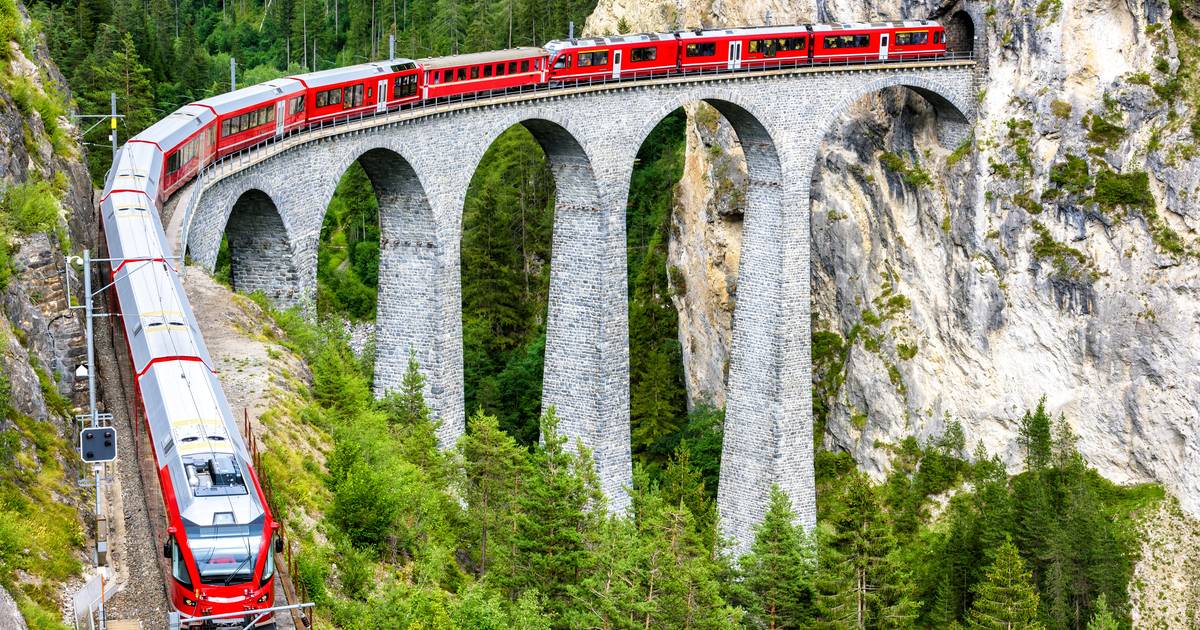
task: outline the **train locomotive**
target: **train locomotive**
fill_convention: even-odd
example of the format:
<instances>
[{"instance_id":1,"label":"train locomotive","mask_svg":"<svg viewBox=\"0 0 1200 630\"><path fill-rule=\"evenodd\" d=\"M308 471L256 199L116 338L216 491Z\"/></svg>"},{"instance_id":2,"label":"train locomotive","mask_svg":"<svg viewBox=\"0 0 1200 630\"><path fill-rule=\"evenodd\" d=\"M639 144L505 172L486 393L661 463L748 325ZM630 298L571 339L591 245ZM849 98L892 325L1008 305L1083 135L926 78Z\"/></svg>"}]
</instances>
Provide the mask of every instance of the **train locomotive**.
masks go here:
<instances>
[{"instance_id":1,"label":"train locomotive","mask_svg":"<svg viewBox=\"0 0 1200 630\"><path fill-rule=\"evenodd\" d=\"M245 613L226 620L207 622L205 627L243 626L274 603L275 554L282 550L278 523L272 516L178 275L157 209L212 162L260 143L341 120L468 96L614 80L624 81L700 72L731 72L823 64L938 59L946 56L946 32L933 20L868 24L822 24L685 31L552 41L543 46L415 60L394 59L299 75L255 85L186 105L132 138L118 152L102 193L101 217L112 266L111 279L135 377L138 404L153 447L168 524L162 551L171 564L170 602L185 617ZM274 626L269 614L259 621L259 628Z\"/></svg>"}]
</instances>

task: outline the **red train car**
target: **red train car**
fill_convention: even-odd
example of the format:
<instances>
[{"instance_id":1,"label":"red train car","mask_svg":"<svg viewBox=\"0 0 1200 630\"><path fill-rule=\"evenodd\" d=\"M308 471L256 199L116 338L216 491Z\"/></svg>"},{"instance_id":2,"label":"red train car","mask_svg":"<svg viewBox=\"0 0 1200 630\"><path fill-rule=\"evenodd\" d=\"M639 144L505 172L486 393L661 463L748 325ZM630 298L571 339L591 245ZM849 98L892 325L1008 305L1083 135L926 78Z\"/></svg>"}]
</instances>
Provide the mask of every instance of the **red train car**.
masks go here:
<instances>
[{"instance_id":1,"label":"red train car","mask_svg":"<svg viewBox=\"0 0 1200 630\"><path fill-rule=\"evenodd\" d=\"M196 102L194 105L210 109L217 116L216 155L220 157L287 132L304 125L305 121L303 106L304 86L293 79L279 79Z\"/></svg>"},{"instance_id":2,"label":"red train car","mask_svg":"<svg viewBox=\"0 0 1200 630\"><path fill-rule=\"evenodd\" d=\"M398 105L415 101L420 98L420 70L413 61L397 59L385 62L370 63L300 75L291 78L304 85L308 124L319 123L332 119L375 111L381 112Z\"/></svg>"},{"instance_id":3,"label":"red train car","mask_svg":"<svg viewBox=\"0 0 1200 630\"><path fill-rule=\"evenodd\" d=\"M507 50L422 59L417 62L423 73L422 98L430 99L507 89L515 87L545 83L547 79L548 55L544 49L528 47Z\"/></svg>"},{"instance_id":4,"label":"red train car","mask_svg":"<svg viewBox=\"0 0 1200 630\"><path fill-rule=\"evenodd\" d=\"M944 29L938 23L930 21L910 21L904 22L869 24L811 25L813 39L812 58L813 62L862 62L866 61L929 58L943 56L945 52Z\"/></svg>"},{"instance_id":5,"label":"red train car","mask_svg":"<svg viewBox=\"0 0 1200 630\"><path fill-rule=\"evenodd\" d=\"M573 40L558 40L550 42L545 46L551 57L551 76L553 81L573 81L612 78L628 78L667 73L677 70L679 66L679 46L676 33L647 33L627 36Z\"/></svg>"}]
</instances>

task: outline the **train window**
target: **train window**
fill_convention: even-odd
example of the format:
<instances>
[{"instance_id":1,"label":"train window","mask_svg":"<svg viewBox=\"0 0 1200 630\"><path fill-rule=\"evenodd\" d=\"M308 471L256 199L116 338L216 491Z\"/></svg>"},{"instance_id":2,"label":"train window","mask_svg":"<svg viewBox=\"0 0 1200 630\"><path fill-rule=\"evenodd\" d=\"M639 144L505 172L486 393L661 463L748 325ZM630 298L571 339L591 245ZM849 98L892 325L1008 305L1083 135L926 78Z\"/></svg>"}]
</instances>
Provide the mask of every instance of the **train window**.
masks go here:
<instances>
[{"instance_id":1,"label":"train window","mask_svg":"<svg viewBox=\"0 0 1200 630\"><path fill-rule=\"evenodd\" d=\"M571 67L571 55L562 55L556 62L554 68L557 69L565 69Z\"/></svg>"},{"instance_id":2,"label":"train window","mask_svg":"<svg viewBox=\"0 0 1200 630\"><path fill-rule=\"evenodd\" d=\"M510 62L508 65L508 74L512 75L518 72L518 62Z\"/></svg>"},{"instance_id":3,"label":"train window","mask_svg":"<svg viewBox=\"0 0 1200 630\"><path fill-rule=\"evenodd\" d=\"M782 51L800 51L804 50L806 46L806 42L804 38L788 38L780 40L779 49Z\"/></svg>"},{"instance_id":4,"label":"train window","mask_svg":"<svg viewBox=\"0 0 1200 630\"><path fill-rule=\"evenodd\" d=\"M850 35L830 36L824 37L824 45L827 49L850 48L860 48L870 46L870 35L862 34L864 35Z\"/></svg>"},{"instance_id":5,"label":"train window","mask_svg":"<svg viewBox=\"0 0 1200 630\"><path fill-rule=\"evenodd\" d=\"M934 39L935 43L944 43L944 32L940 31L935 33L935 37Z\"/></svg>"},{"instance_id":6,"label":"train window","mask_svg":"<svg viewBox=\"0 0 1200 630\"><path fill-rule=\"evenodd\" d=\"M768 40L751 40L749 47L749 52L753 54L760 54L767 57L772 57L776 55L775 42L777 40L766 39Z\"/></svg>"},{"instance_id":7,"label":"train window","mask_svg":"<svg viewBox=\"0 0 1200 630\"><path fill-rule=\"evenodd\" d=\"M525 73L530 71L530 62L527 60L525 60L521 62L521 73Z\"/></svg>"},{"instance_id":8,"label":"train window","mask_svg":"<svg viewBox=\"0 0 1200 630\"><path fill-rule=\"evenodd\" d=\"M479 78L480 74L480 66L474 66L469 69L469 75L470 79L474 80Z\"/></svg>"},{"instance_id":9,"label":"train window","mask_svg":"<svg viewBox=\"0 0 1200 630\"><path fill-rule=\"evenodd\" d=\"M630 53L630 61L635 63L644 62L655 61L657 56L657 48L652 46L632 49Z\"/></svg>"},{"instance_id":10,"label":"train window","mask_svg":"<svg viewBox=\"0 0 1200 630\"><path fill-rule=\"evenodd\" d=\"M172 574L175 580L182 586L188 590L192 590L191 580L179 546L176 540L172 537L169 543L171 550L171 558Z\"/></svg>"},{"instance_id":11,"label":"train window","mask_svg":"<svg viewBox=\"0 0 1200 630\"><path fill-rule=\"evenodd\" d=\"M928 44L928 31L921 31L919 32L906 32L896 33L894 39L895 45L899 46Z\"/></svg>"},{"instance_id":12,"label":"train window","mask_svg":"<svg viewBox=\"0 0 1200 630\"><path fill-rule=\"evenodd\" d=\"M708 57L716 55L716 42L704 42L706 43L689 44L686 49L686 55L689 57Z\"/></svg>"},{"instance_id":13,"label":"train window","mask_svg":"<svg viewBox=\"0 0 1200 630\"><path fill-rule=\"evenodd\" d=\"M483 77L488 78L493 76L493 65L488 65L483 68Z\"/></svg>"},{"instance_id":14,"label":"train window","mask_svg":"<svg viewBox=\"0 0 1200 630\"><path fill-rule=\"evenodd\" d=\"M458 68L457 71L457 80L462 81L467 79L467 68Z\"/></svg>"},{"instance_id":15,"label":"train window","mask_svg":"<svg viewBox=\"0 0 1200 630\"><path fill-rule=\"evenodd\" d=\"M373 98L373 88L368 88L367 93L367 98Z\"/></svg>"},{"instance_id":16,"label":"train window","mask_svg":"<svg viewBox=\"0 0 1200 630\"><path fill-rule=\"evenodd\" d=\"M326 106L328 101L328 93L323 91L324 92L318 92L316 96L316 107L321 108Z\"/></svg>"},{"instance_id":17,"label":"train window","mask_svg":"<svg viewBox=\"0 0 1200 630\"><path fill-rule=\"evenodd\" d=\"M179 156L177 152L168 156L167 165L167 173L173 173L179 169Z\"/></svg>"},{"instance_id":18,"label":"train window","mask_svg":"<svg viewBox=\"0 0 1200 630\"><path fill-rule=\"evenodd\" d=\"M578 54L578 67L603 66L608 65L608 51L597 51L595 52L587 52Z\"/></svg>"}]
</instances>

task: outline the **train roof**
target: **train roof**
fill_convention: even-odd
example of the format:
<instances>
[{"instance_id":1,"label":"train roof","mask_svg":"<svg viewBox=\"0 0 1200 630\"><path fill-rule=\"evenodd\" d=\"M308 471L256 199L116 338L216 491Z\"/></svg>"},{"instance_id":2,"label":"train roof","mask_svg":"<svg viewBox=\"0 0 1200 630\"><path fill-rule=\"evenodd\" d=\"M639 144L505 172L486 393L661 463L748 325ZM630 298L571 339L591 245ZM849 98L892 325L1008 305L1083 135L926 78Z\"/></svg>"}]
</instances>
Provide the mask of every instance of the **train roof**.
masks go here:
<instances>
[{"instance_id":1,"label":"train roof","mask_svg":"<svg viewBox=\"0 0 1200 630\"><path fill-rule=\"evenodd\" d=\"M860 23L815 24L811 27L814 32L828 32L846 30L855 30L889 28L912 28L940 26L938 22L927 20L911 20L907 21L899 21Z\"/></svg>"},{"instance_id":2,"label":"train roof","mask_svg":"<svg viewBox=\"0 0 1200 630\"><path fill-rule=\"evenodd\" d=\"M204 363L193 361L168 361L152 364L139 381L152 432L156 437L154 445L158 462L168 468L181 517L187 521L202 526L220 524L219 519L227 519L226 524L248 524L259 518L265 511L248 472L249 456L216 378ZM235 474L219 480L212 470L204 471L210 462L216 462L218 470L227 470Z\"/></svg>"},{"instance_id":3,"label":"train roof","mask_svg":"<svg viewBox=\"0 0 1200 630\"><path fill-rule=\"evenodd\" d=\"M304 86L293 78L282 78L247 87L231 92L211 97L194 103L194 105L211 107L219 115L225 115L251 106L263 104L266 99L298 94L304 90Z\"/></svg>"},{"instance_id":4,"label":"train roof","mask_svg":"<svg viewBox=\"0 0 1200 630\"><path fill-rule=\"evenodd\" d=\"M464 66L520 60L546 56L546 49L530 47L523 47L512 49L422 59L417 62L426 69L454 68Z\"/></svg>"},{"instance_id":5,"label":"train roof","mask_svg":"<svg viewBox=\"0 0 1200 630\"><path fill-rule=\"evenodd\" d=\"M557 52L564 49L586 47L636 43L648 43L664 41L674 41L676 37L675 33L640 33L636 34L605 37L582 38L567 40L555 40L546 44L546 49L552 52Z\"/></svg>"},{"instance_id":6,"label":"train roof","mask_svg":"<svg viewBox=\"0 0 1200 630\"><path fill-rule=\"evenodd\" d=\"M398 58L388 60L325 70L299 75L293 75L293 79L301 81L310 88L316 88L399 71L415 67L415 61L405 58Z\"/></svg>"},{"instance_id":7,"label":"train roof","mask_svg":"<svg viewBox=\"0 0 1200 630\"><path fill-rule=\"evenodd\" d=\"M190 104L184 106L158 121L137 135L134 139L147 141L156 143L160 148L164 150L177 146L208 123L215 119L213 112L205 107Z\"/></svg>"}]
</instances>

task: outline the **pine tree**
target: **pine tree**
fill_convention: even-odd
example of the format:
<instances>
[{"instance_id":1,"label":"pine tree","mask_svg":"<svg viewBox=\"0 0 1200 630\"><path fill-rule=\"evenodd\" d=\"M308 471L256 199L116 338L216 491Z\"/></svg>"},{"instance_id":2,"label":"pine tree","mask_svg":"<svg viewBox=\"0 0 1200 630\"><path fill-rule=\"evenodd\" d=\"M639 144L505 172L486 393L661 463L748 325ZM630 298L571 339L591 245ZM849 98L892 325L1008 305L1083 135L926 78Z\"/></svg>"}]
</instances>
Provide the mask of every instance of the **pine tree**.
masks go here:
<instances>
[{"instance_id":1,"label":"pine tree","mask_svg":"<svg viewBox=\"0 0 1200 630\"><path fill-rule=\"evenodd\" d=\"M988 570L985 580L977 586L975 601L969 617L969 627L975 630L1016 630L1021 629L1038 630L1044 627L1038 618L1038 596L1032 582L1032 578L1013 543L1007 539L996 552L994 562Z\"/></svg>"},{"instance_id":2,"label":"pine tree","mask_svg":"<svg viewBox=\"0 0 1200 630\"><path fill-rule=\"evenodd\" d=\"M478 542L477 577L484 577L490 566L490 558L498 553L503 554L510 548L512 535L515 528L516 493L520 483L520 476L524 463L524 453L511 438L500 431L495 417L486 415L479 411L469 421L469 432L458 442L464 469L464 488L463 495L467 505L467 522L474 538Z\"/></svg>"},{"instance_id":3,"label":"pine tree","mask_svg":"<svg viewBox=\"0 0 1200 630\"><path fill-rule=\"evenodd\" d=\"M590 508L599 493L589 453L578 444L581 453L577 456L568 451L568 438L557 431L559 422L552 407L542 419L543 440L531 456L531 471L519 494L517 530L515 536L517 574L515 578L517 591L535 587L546 599L547 610L553 615L560 615L568 609L570 592L593 559L585 544L585 535L594 528L599 515Z\"/></svg>"},{"instance_id":4,"label":"pine tree","mask_svg":"<svg viewBox=\"0 0 1200 630\"><path fill-rule=\"evenodd\" d=\"M1045 397L1040 400L1035 412L1026 412L1022 419L1019 434L1020 442L1026 453L1026 470L1037 471L1047 468L1052 462L1053 445L1051 425L1051 418L1045 410Z\"/></svg>"},{"instance_id":5,"label":"pine tree","mask_svg":"<svg viewBox=\"0 0 1200 630\"><path fill-rule=\"evenodd\" d=\"M1106 595L1102 593L1097 599L1093 607L1094 613L1087 625L1087 630L1118 630L1120 627L1118 620L1108 607L1108 601Z\"/></svg>"},{"instance_id":6,"label":"pine tree","mask_svg":"<svg viewBox=\"0 0 1200 630\"><path fill-rule=\"evenodd\" d=\"M770 630L805 627L811 622L813 592L812 575L815 569L815 552L801 527L793 523L795 516L789 498L776 486L772 486L769 509L757 529L750 553L740 559L745 588L750 592L749 602L752 613Z\"/></svg>"}]
</instances>

